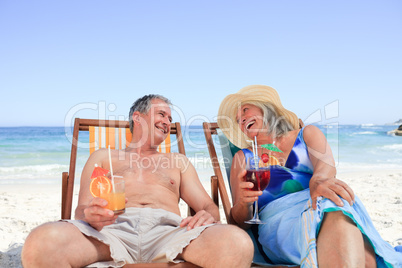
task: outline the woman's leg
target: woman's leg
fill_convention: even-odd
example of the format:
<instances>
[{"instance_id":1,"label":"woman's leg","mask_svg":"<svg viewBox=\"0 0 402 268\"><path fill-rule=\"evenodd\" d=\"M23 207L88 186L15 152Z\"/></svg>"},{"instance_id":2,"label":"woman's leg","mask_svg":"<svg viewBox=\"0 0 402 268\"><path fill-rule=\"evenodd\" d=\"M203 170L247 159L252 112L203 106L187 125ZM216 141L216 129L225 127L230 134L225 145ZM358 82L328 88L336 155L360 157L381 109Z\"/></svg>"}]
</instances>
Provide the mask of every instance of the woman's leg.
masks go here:
<instances>
[{"instance_id":1,"label":"woman's leg","mask_svg":"<svg viewBox=\"0 0 402 268\"><path fill-rule=\"evenodd\" d=\"M335 212L329 212L325 214L317 240L317 249L318 263L320 267L376 267L375 255L373 250L369 243L365 243L363 235L351 219L344 215L342 211Z\"/></svg>"}]
</instances>

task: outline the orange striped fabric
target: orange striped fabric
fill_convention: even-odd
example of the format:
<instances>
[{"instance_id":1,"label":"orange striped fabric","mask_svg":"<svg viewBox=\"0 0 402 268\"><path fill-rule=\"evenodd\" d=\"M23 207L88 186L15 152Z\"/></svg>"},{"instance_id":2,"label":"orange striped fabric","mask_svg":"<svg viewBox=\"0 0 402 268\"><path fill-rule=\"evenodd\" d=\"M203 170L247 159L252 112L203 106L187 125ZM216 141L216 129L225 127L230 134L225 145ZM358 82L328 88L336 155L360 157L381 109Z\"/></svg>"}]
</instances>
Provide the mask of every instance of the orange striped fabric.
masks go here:
<instances>
[{"instance_id":1,"label":"orange striped fabric","mask_svg":"<svg viewBox=\"0 0 402 268\"><path fill-rule=\"evenodd\" d=\"M110 146L111 149L125 149L130 143L132 138L132 134L128 128L121 128L99 127L89 126L89 143L90 155L96 150L102 148L107 148ZM165 140L158 148L159 152L167 153L171 153L171 144L170 133Z\"/></svg>"}]
</instances>

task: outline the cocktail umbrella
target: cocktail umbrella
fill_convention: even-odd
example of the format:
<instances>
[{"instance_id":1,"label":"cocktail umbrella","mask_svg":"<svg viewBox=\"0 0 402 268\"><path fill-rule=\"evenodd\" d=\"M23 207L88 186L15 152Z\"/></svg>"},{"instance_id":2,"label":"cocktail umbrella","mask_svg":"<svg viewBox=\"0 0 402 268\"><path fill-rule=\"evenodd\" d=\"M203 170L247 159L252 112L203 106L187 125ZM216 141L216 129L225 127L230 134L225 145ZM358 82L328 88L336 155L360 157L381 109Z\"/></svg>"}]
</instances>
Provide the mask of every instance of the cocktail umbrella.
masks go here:
<instances>
[{"instance_id":1,"label":"cocktail umbrella","mask_svg":"<svg viewBox=\"0 0 402 268\"><path fill-rule=\"evenodd\" d=\"M264 144L260 146L271 151L278 152L282 152L278 147L273 144Z\"/></svg>"},{"instance_id":2,"label":"cocktail umbrella","mask_svg":"<svg viewBox=\"0 0 402 268\"><path fill-rule=\"evenodd\" d=\"M91 179L95 178L99 176L106 176L107 173L109 173L109 170L102 168L96 165L95 166L95 167L92 173L91 178Z\"/></svg>"}]
</instances>

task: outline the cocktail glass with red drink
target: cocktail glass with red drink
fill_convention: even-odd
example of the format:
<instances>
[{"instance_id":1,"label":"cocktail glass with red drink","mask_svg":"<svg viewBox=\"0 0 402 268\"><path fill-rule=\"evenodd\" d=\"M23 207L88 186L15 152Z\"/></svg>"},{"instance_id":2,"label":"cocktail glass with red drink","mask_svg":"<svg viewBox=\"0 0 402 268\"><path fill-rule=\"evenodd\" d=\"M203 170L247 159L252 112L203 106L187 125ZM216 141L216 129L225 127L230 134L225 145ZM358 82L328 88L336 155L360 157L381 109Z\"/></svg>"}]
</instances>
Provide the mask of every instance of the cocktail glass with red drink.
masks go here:
<instances>
[{"instance_id":1,"label":"cocktail glass with red drink","mask_svg":"<svg viewBox=\"0 0 402 268\"><path fill-rule=\"evenodd\" d=\"M263 162L260 157L251 157L247 159L246 168L247 174L246 172L245 181L254 183L254 187L249 190L256 191L261 191L265 190L269 183L270 179L270 166L264 165L259 164ZM259 219L258 210L258 200L254 202L254 214L253 218L244 222L250 224L264 224L264 222Z\"/></svg>"}]
</instances>

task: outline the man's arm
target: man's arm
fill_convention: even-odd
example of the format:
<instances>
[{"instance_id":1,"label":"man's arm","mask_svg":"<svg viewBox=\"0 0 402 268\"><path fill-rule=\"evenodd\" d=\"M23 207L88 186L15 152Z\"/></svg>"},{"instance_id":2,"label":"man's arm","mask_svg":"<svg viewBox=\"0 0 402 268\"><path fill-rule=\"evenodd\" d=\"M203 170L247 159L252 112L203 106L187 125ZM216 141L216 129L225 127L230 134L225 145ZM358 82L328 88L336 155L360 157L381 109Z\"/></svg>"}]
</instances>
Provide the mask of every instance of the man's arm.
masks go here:
<instances>
[{"instance_id":1,"label":"man's arm","mask_svg":"<svg viewBox=\"0 0 402 268\"><path fill-rule=\"evenodd\" d=\"M180 169L181 174L180 197L197 213L193 217L189 217L183 220L181 226L187 225L188 230L198 226L205 225L216 222L220 220L219 210L211 198L205 190L201 183L199 179L196 171L193 165L189 161L186 156L179 154L175 154L176 159Z\"/></svg>"},{"instance_id":2,"label":"man's arm","mask_svg":"<svg viewBox=\"0 0 402 268\"><path fill-rule=\"evenodd\" d=\"M83 169L81 177L80 186L79 198L77 207L75 211L75 219L82 220L87 222L97 230L101 230L104 226L112 224L117 218L111 210L104 208L107 204L107 201L103 199L97 197L95 198L91 195L89 186L91 181L91 175L96 164L102 168L102 161L107 155L107 151L104 149L100 149L92 154L87 161Z\"/></svg>"}]
</instances>

